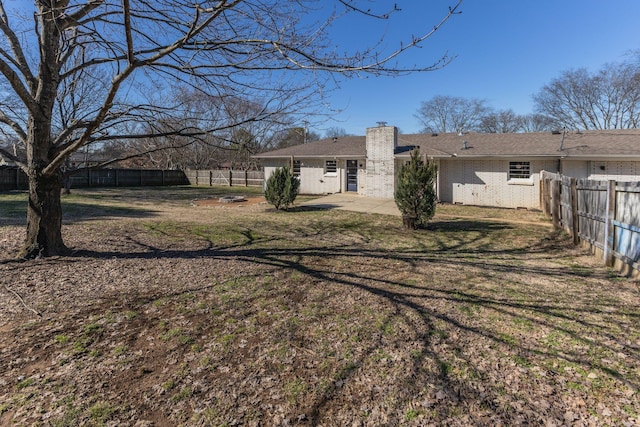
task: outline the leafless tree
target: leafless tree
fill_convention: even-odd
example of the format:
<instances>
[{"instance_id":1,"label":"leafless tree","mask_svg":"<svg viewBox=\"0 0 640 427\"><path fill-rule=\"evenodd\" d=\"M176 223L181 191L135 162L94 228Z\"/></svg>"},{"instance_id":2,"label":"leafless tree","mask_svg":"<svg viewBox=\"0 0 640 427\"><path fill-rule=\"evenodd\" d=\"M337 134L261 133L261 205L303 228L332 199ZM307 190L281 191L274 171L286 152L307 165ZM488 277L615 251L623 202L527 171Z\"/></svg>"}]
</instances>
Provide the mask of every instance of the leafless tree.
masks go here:
<instances>
[{"instance_id":1,"label":"leafless tree","mask_svg":"<svg viewBox=\"0 0 640 427\"><path fill-rule=\"evenodd\" d=\"M217 168L224 164L244 168L249 167L251 155L261 151L262 145L268 143L272 134L289 125L290 120L286 115L270 112L269 116L257 121L251 119L260 115L268 109L257 101L249 101L230 95L224 98L207 94L191 88L180 87L173 91L172 99L179 100L180 107L179 112L170 122L166 120L154 122L155 132L149 132L150 136L140 140L129 141L125 140L106 146L103 152L113 154L111 158L128 158L137 165L173 169L198 169ZM184 128L204 130L213 123L217 123L219 128L215 133L204 132L190 135L174 134L170 131L179 125ZM165 136L156 136L165 132ZM167 128L162 131L159 127Z\"/></svg>"},{"instance_id":2,"label":"leafless tree","mask_svg":"<svg viewBox=\"0 0 640 427\"><path fill-rule=\"evenodd\" d=\"M480 132L491 133L507 133L530 132L535 132L550 131L560 129L554 120L545 115L539 114L518 115L514 111L510 110L491 111L482 117L477 130Z\"/></svg>"},{"instance_id":3,"label":"leafless tree","mask_svg":"<svg viewBox=\"0 0 640 427\"><path fill-rule=\"evenodd\" d=\"M292 106L299 108L317 98L318 87L327 83L323 77L337 72L350 78L361 74L396 75L403 72L430 71L446 65L450 58L443 56L426 65L404 67L400 61L404 52L419 47L450 18L457 13L462 0L451 0L451 5L422 33L398 42L397 49L386 52L378 34L371 46L361 46L353 53L340 54L330 38L332 24L356 15L372 19L392 19L400 10L388 4L388 10L372 11L373 4L351 0L336 0L331 13L325 16L326 2L259 0L227 0L200 2L185 0L33 0L31 10L11 11L12 2L0 0L0 73L10 96L0 104L0 120L4 132L15 134L26 149L26 158L19 158L4 149L2 154L17 162L28 175L29 197L27 212L27 234L21 256L30 257L60 254L66 251L61 231L61 167L70 154L90 144L101 144L116 140L140 140L151 137L172 137L199 138L283 113ZM214 122L194 126L174 118L185 114L179 100L170 99L168 90L180 83L224 100L231 96L243 99L262 99L265 108L240 123Z\"/></svg>"},{"instance_id":4,"label":"leafless tree","mask_svg":"<svg viewBox=\"0 0 640 427\"><path fill-rule=\"evenodd\" d=\"M345 129L340 127L329 127L325 132L325 138L341 137L349 135Z\"/></svg>"},{"instance_id":5,"label":"leafless tree","mask_svg":"<svg viewBox=\"0 0 640 427\"><path fill-rule=\"evenodd\" d=\"M473 99L468 99L459 97L445 96L438 95L427 101L423 101L418 111L415 116L421 123L423 127L423 132L427 133L432 132L464 132L477 130L483 117L487 115L491 110L487 105L485 100Z\"/></svg>"},{"instance_id":6,"label":"leafless tree","mask_svg":"<svg viewBox=\"0 0 640 427\"><path fill-rule=\"evenodd\" d=\"M624 63L606 65L594 74L583 68L565 71L558 77L545 86L534 96L535 110L540 113L550 117L562 126L572 129L582 130L595 129L616 129L637 128L640 122L640 68L638 64Z\"/></svg>"},{"instance_id":7,"label":"leafless tree","mask_svg":"<svg viewBox=\"0 0 640 427\"><path fill-rule=\"evenodd\" d=\"M563 126L550 117L543 114L537 114L528 114L523 116L519 116L521 120L521 132L543 132L547 131L560 130Z\"/></svg>"},{"instance_id":8,"label":"leafless tree","mask_svg":"<svg viewBox=\"0 0 640 427\"><path fill-rule=\"evenodd\" d=\"M291 127L284 130L275 135L272 142L274 146L274 148L279 149L297 145L305 143L306 139L306 135L307 131L304 127Z\"/></svg>"},{"instance_id":9,"label":"leafless tree","mask_svg":"<svg viewBox=\"0 0 640 427\"><path fill-rule=\"evenodd\" d=\"M510 110L502 110L488 113L479 119L478 129L480 132L491 133L514 133L522 131L523 125L523 120L522 116L517 115L514 111L509 109Z\"/></svg>"}]
</instances>

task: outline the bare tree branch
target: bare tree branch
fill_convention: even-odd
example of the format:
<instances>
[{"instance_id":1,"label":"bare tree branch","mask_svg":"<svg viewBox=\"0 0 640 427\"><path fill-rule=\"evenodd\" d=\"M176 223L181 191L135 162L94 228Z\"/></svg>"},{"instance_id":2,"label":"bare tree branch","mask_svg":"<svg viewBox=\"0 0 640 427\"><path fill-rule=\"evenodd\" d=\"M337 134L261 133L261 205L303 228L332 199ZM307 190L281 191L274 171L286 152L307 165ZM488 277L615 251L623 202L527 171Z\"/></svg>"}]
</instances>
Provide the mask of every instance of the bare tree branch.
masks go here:
<instances>
[{"instance_id":1,"label":"bare tree branch","mask_svg":"<svg viewBox=\"0 0 640 427\"><path fill-rule=\"evenodd\" d=\"M4 111L0 110L0 122L8 125L16 134L20 140L24 142L27 138L26 134L20 125L20 124L15 121L6 115Z\"/></svg>"},{"instance_id":2,"label":"bare tree branch","mask_svg":"<svg viewBox=\"0 0 640 427\"><path fill-rule=\"evenodd\" d=\"M10 61L15 67L19 69L31 88L33 88L36 82L35 77L31 71L30 67L18 38L13 30L11 29L9 19L4 7L3 1L0 1L0 29L7 39L10 47L13 53L13 57L3 51L2 55Z\"/></svg>"}]
</instances>

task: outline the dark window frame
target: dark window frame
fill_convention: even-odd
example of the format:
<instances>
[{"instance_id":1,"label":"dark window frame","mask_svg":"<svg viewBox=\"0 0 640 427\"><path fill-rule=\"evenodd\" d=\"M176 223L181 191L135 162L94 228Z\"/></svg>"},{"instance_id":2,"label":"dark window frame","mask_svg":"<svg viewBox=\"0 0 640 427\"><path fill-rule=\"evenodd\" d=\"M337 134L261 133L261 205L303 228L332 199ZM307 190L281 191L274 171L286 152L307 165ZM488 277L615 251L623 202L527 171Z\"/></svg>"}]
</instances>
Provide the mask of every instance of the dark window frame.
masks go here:
<instances>
[{"instance_id":1,"label":"dark window frame","mask_svg":"<svg viewBox=\"0 0 640 427\"><path fill-rule=\"evenodd\" d=\"M293 160L292 165L292 175L295 176L300 176L301 166L301 161L299 160Z\"/></svg>"},{"instance_id":2,"label":"dark window frame","mask_svg":"<svg viewBox=\"0 0 640 427\"><path fill-rule=\"evenodd\" d=\"M531 161L509 161L508 180L527 180L531 179L532 175L531 170Z\"/></svg>"},{"instance_id":3,"label":"dark window frame","mask_svg":"<svg viewBox=\"0 0 640 427\"><path fill-rule=\"evenodd\" d=\"M325 173L326 175L331 174L337 174L338 167L337 166L337 160L325 160Z\"/></svg>"}]
</instances>

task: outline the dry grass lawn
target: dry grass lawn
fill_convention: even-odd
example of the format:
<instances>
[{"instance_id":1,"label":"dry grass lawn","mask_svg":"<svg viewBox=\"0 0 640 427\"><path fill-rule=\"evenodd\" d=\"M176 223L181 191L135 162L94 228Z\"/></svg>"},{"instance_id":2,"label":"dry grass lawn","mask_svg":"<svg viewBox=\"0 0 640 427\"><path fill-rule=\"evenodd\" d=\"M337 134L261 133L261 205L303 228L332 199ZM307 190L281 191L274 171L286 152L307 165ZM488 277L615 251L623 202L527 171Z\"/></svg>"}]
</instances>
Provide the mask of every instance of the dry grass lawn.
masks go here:
<instances>
[{"instance_id":1,"label":"dry grass lawn","mask_svg":"<svg viewBox=\"0 0 640 427\"><path fill-rule=\"evenodd\" d=\"M405 231L398 217L297 208L289 212L276 212L261 203L223 206L195 201L224 195L228 188L187 188L82 190L64 198L66 244L74 250L68 256L20 262L11 257L24 236L24 194L0 194L0 425L277 426L483 425L628 426L640 424L640 295L637 283L609 271L584 250L574 248L534 212L439 205L434 221L427 230ZM243 188L232 194L248 194Z\"/></svg>"}]
</instances>

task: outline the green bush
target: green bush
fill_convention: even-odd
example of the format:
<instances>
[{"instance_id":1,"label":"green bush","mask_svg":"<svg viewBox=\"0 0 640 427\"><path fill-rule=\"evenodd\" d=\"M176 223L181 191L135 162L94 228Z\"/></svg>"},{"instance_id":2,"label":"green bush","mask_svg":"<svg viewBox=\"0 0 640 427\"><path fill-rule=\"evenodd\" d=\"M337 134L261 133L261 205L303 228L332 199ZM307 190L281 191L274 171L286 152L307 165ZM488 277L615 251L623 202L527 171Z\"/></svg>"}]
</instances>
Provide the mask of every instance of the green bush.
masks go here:
<instances>
[{"instance_id":1,"label":"green bush","mask_svg":"<svg viewBox=\"0 0 640 427\"><path fill-rule=\"evenodd\" d=\"M437 174L437 165L432 161L426 160L426 162L420 159L419 149L414 149L411 155L411 160L407 163L401 166L398 176L397 188L394 196L396 204L403 215L403 222L405 227L412 229L425 225L435 215L436 203L436 194L434 185Z\"/></svg>"},{"instance_id":2,"label":"green bush","mask_svg":"<svg viewBox=\"0 0 640 427\"><path fill-rule=\"evenodd\" d=\"M294 201L297 196L299 188L299 182L298 178L293 176L289 168L285 166L285 167L276 169L268 179L266 185L265 197L268 203L274 206L277 210L286 209L293 204Z\"/></svg>"}]
</instances>

